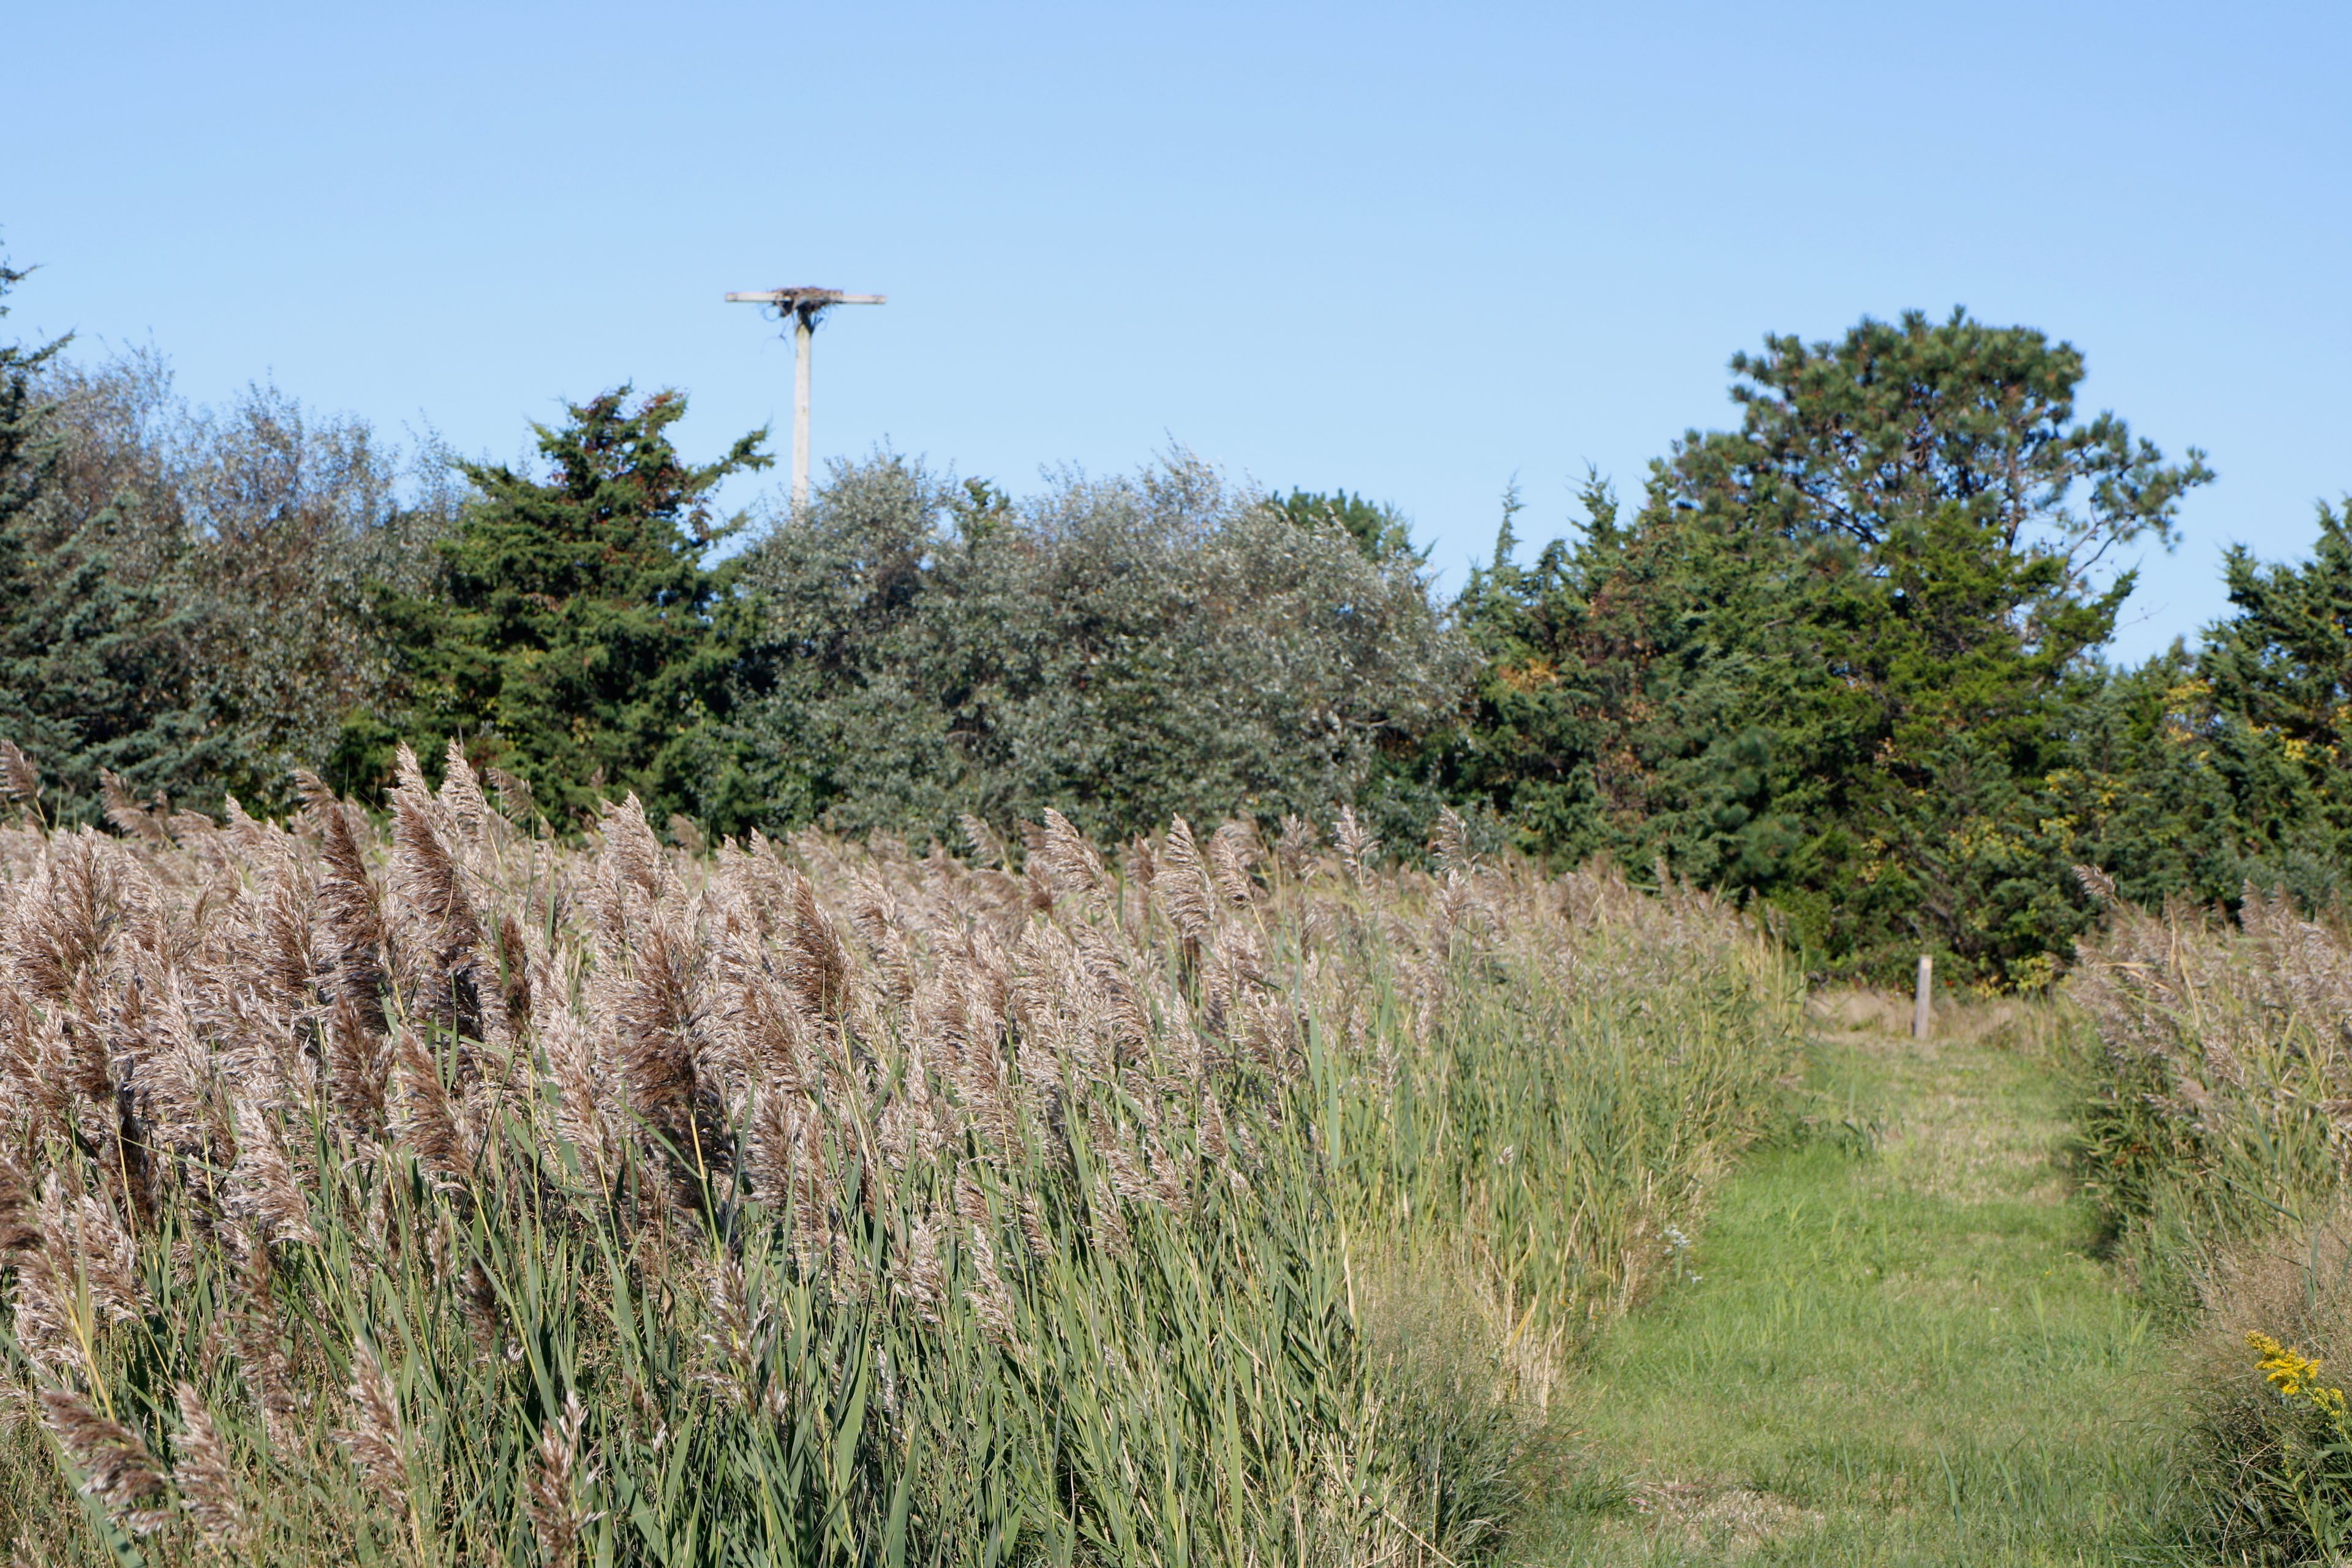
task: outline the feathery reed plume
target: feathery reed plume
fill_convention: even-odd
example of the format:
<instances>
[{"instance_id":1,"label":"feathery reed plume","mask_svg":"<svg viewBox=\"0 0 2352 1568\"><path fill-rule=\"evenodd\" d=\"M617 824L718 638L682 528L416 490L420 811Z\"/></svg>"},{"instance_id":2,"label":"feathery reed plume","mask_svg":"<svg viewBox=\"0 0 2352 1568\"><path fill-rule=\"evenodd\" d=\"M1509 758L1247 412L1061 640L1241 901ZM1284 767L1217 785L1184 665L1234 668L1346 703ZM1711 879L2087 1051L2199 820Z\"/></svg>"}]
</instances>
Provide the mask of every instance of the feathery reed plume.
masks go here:
<instances>
[{"instance_id":1,"label":"feathery reed plume","mask_svg":"<svg viewBox=\"0 0 2352 1568\"><path fill-rule=\"evenodd\" d=\"M242 1097L236 1103L237 1157L229 1177L232 1209L255 1222L263 1243L293 1242L320 1245L320 1237L312 1225L310 1211L268 1115L258 1100Z\"/></svg>"},{"instance_id":2,"label":"feathery reed plume","mask_svg":"<svg viewBox=\"0 0 2352 1568\"><path fill-rule=\"evenodd\" d=\"M197 1389L184 1379L174 1384L182 1427L176 1441L172 1479L184 1506L208 1546L232 1560L246 1556L250 1549L249 1518L238 1493L235 1468L228 1446Z\"/></svg>"},{"instance_id":3,"label":"feathery reed plume","mask_svg":"<svg viewBox=\"0 0 2352 1568\"><path fill-rule=\"evenodd\" d=\"M1006 844L984 821L969 813L959 816L958 826L966 842L973 864L989 868L1002 868L1009 858Z\"/></svg>"},{"instance_id":4,"label":"feathery reed plume","mask_svg":"<svg viewBox=\"0 0 2352 1568\"><path fill-rule=\"evenodd\" d=\"M1429 846L1433 860L1441 874L1449 877L1468 875L1475 867L1469 848L1467 826L1462 817L1449 805L1442 806Z\"/></svg>"},{"instance_id":5,"label":"feathery reed plume","mask_svg":"<svg viewBox=\"0 0 2352 1568\"><path fill-rule=\"evenodd\" d=\"M1087 1205L1093 1243L1098 1252L1114 1258L1125 1258L1133 1255L1131 1233L1118 1198L1105 1177L1097 1175L1089 1192Z\"/></svg>"},{"instance_id":6,"label":"feathery reed plume","mask_svg":"<svg viewBox=\"0 0 2352 1568\"><path fill-rule=\"evenodd\" d=\"M621 1159L621 1141L604 1111L604 1097L593 1040L585 1026L568 1008L553 1012L541 1037L555 1097L550 1111L557 1132L578 1154L587 1173L599 1188L607 1185L617 1173Z\"/></svg>"},{"instance_id":7,"label":"feathery reed plume","mask_svg":"<svg viewBox=\"0 0 2352 1568\"><path fill-rule=\"evenodd\" d=\"M1196 943L1205 937L1214 919L1206 876L1189 823L1181 816L1174 816L1164 837L1151 891L1163 914L1187 942Z\"/></svg>"},{"instance_id":8,"label":"feathery reed plume","mask_svg":"<svg viewBox=\"0 0 2352 1568\"><path fill-rule=\"evenodd\" d=\"M154 845L168 846L172 837L163 819L169 816L168 809L154 812L141 804L120 775L102 768L100 773L105 819L125 836Z\"/></svg>"},{"instance_id":9,"label":"feathery reed plume","mask_svg":"<svg viewBox=\"0 0 2352 1568\"><path fill-rule=\"evenodd\" d=\"M583 1534L599 1515L589 1512L583 1507L582 1491L594 1481L595 1472L579 1468L587 1415L575 1390L567 1390L562 1409L545 1424L528 1485L527 1507L543 1555L552 1568L566 1568L577 1561Z\"/></svg>"},{"instance_id":10,"label":"feathery reed plume","mask_svg":"<svg viewBox=\"0 0 2352 1568\"><path fill-rule=\"evenodd\" d=\"M1334 831L1334 841L1350 882L1360 885L1370 873L1381 847L1379 839L1360 821L1351 806L1341 806Z\"/></svg>"},{"instance_id":11,"label":"feathery reed plume","mask_svg":"<svg viewBox=\"0 0 2352 1568\"><path fill-rule=\"evenodd\" d=\"M1003 1277L988 1231L977 1223L969 1226L969 1251L975 1281L971 1297L975 1315L986 1337L1002 1349L1012 1350L1017 1346L1017 1337L1012 1294Z\"/></svg>"},{"instance_id":12,"label":"feathery reed plume","mask_svg":"<svg viewBox=\"0 0 2352 1568\"><path fill-rule=\"evenodd\" d=\"M910 1299L920 1320L937 1326L941 1321L941 1308L947 1295L946 1281L940 1257L938 1239L928 1215L912 1225L900 1265L900 1278L898 1282L900 1292Z\"/></svg>"},{"instance_id":13,"label":"feathery reed plume","mask_svg":"<svg viewBox=\"0 0 2352 1568\"><path fill-rule=\"evenodd\" d=\"M493 815L476 773L454 736L446 744L444 783L436 797L453 825L468 837L479 837Z\"/></svg>"},{"instance_id":14,"label":"feathery reed plume","mask_svg":"<svg viewBox=\"0 0 2352 1568\"><path fill-rule=\"evenodd\" d=\"M460 1310L478 1353L486 1360L498 1351L505 1323L495 1285L479 1257L469 1258L458 1273L457 1292Z\"/></svg>"},{"instance_id":15,"label":"feathery reed plume","mask_svg":"<svg viewBox=\"0 0 2352 1568\"><path fill-rule=\"evenodd\" d=\"M381 1033L383 1025L382 1004L385 932L380 900L349 816L341 802L318 775L302 769L294 774L324 862L319 883L319 907L327 929L329 949L334 964L333 989L336 996L352 1000L366 1030Z\"/></svg>"},{"instance_id":16,"label":"feathery reed plume","mask_svg":"<svg viewBox=\"0 0 2352 1568\"><path fill-rule=\"evenodd\" d=\"M329 1009L323 1032L329 1091L332 1104L352 1131L366 1135L379 1135L384 1129L393 1058L391 1042L370 1024L370 1014L375 1010L348 994L340 994Z\"/></svg>"},{"instance_id":17,"label":"feathery reed plume","mask_svg":"<svg viewBox=\"0 0 2352 1568\"><path fill-rule=\"evenodd\" d=\"M1056 893L1087 894L1098 890L1107 877L1104 866L1094 846L1059 812L1048 806L1043 814L1043 829L1037 857Z\"/></svg>"},{"instance_id":18,"label":"feathery reed plume","mask_svg":"<svg viewBox=\"0 0 2352 1568\"><path fill-rule=\"evenodd\" d=\"M532 829L537 815L537 805L529 782L493 765L486 770L486 777L498 796L501 813L510 824L527 833Z\"/></svg>"},{"instance_id":19,"label":"feathery reed plume","mask_svg":"<svg viewBox=\"0 0 2352 1568\"><path fill-rule=\"evenodd\" d=\"M79 1490L101 1501L125 1529L140 1536L152 1533L170 1521L170 1489L163 1473L142 1440L128 1428L93 1410L79 1395L55 1389L43 1391L41 1398L46 1422L61 1447L84 1477Z\"/></svg>"},{"instance_id":20,"label":"feathery reed plume","mask_svg":"<svg viewBox=\"0 0 2352 1568\"><path fill-rule=\"evenodd\" d=\"M1286 813L1281 819L1275 849L1276 860L1286 879L1293 883L1302 879L1306 872L1308 859L1319 847L1320 836L1311 819Z\"/></svg>"},{"instance_id":21,"label":"feathery reed plume","mask_svg":"<svg viewBox=\"0 0 2352 1568\"><path fill-rule=\"evenodd\" d=\"M484 931L463 886L460 867L435 820L436 801L424 790L414 756L402 748L402 782L393 792L393 880L408 939L399 945L406 972L400 976L412 1005L427 1017L481 1038L479 973Z\"/></svg>"},{"instance_id":22,"label":"feathery reed plume","mask_svg":"<svg viewBox=\"0 0 2352 1568\"><path fill-rule=\"evenodd\" d=\"M660 898L664 883L664 858L659 844L648 824L638 798L631 792L621 803L604 811L599 828L604 841L599 870L610 879L614 890L633 889L648 901ZM625 900L614 900L615 904L625 906Z\"/></svg>"},{"instance_id":23,"label":"feathery reed plume","mask_svg":"<svg viewBox=\"0 0 2352 1568\"><path fill-rule=\"evenodd\" d=\"M0 1142L0 1267L5 1267L9 1256L37 1246L44 1237L35 1216L37 1184L17 1149Z\"/></svg>"},{"instance_id":24,"label":"feathery reed plume","mask_svg":"<svg viewBox=\"0 0 2352 1568\"><path fill-rule=\"evenodd\" d=\"M1082 1002L1082 1016L1098 1015L1109 1026L1118 1059L1130 1059L1148 1052L1153 1033L1150 1018L1139 990L1125 968L1125 951L1097 925L1082 923L1074 933L1074 945L1082 979L1066 989L1076 994Z\"/></svg>"},{"instance_id":25,"label":"feathery reed plume","mask_svg":"<svg viewBox=\"0 0 2352 1568\"><path fill-rule=\"evenodd\" d=\"M2122 903L2115 879L2110 874L2095 866L2076 865L2074 868L2074 875L2094 901L2103 908L2115 908Z\"/></svg>"},{"instance_id":26,"label":"feathery reed plume","mask_svg":"<svg viewBox=\"0 0 2352 1568\"><path fill-rule=\"evenodd\" d=\"M148 1296L141 1276L136 1243L111 1203L99 1194L84 1192L68 1201L59 1173L53 1170L46 1176L37 1211L60 1281L78 1276L93 1302L121 1322L136 1322L145 1315Z\"/></svg>"},{"instance_id":27,"label":"feathery reed plume","mask_svg":"<svg viewBox=\"0 0 2352 1568\"><path fill-rule=\"evenodd\" d=\"M787 978L806 1009L814 1016L838 1016L843 1003L851 966L833 921L819 904L814 886L804 878L796 878L792 891L792 921L788 935Z\"/></svg>"},{"instance_id":28,"label":"feathery reed plume","mask_svg":"<svg viewBox=\"0 0 2352 1568\"><path fill-rule=\"evenodd\" d=\"M743 1120L746 1125L744 1174L750 1178L752 1193L773 1207L781 1208L790 1201L799 1134L787 1092L755 1084Z\"/></svg>"},{"instance_id":29,"label":"feathery reed plume","mask_svg":"<svg viewBox=\"0 0 2352 1568\"><path fill-rule=\"evenodd\" d=\"M1094 1100L1087 1107L1090 1152L1108 1172L1113 1190L1120 1199L1135 1202L1155 1202L1159 1195L1128 1141L1124 1130L1114 1123L1099 1100Z\"/></svg>"},{"instance_id":30,"label":"feathery reed plume","mask_svg":"<svg viewBox=\"0 0 2352 1568\"><path fill-rule=\"evenodd\" d=\"M44 820L39 805L41 788L37 771L24 752L13 740L0 739L0 792L32 814L36 821Z\"/></svg>"},{"instance_id":31,"label":"feathery reed plume","mask_svg":"<svg viewBox=\"0 0 2352 1568\"><path fill-rule=\"evenodd\" d=\"M77 988L112 942L122 914L119 886L100 858L100 837L87 828L51 841L47 865L19 898L14 929L5 933L16 979L32 999L56 1016L74 1014ZM83 1092L107 1099L110 1094L101 1051L98 1054L95 1083L84 1075L77 1083Z\"/></svg>"},{"instance_id":32,"label":"feathery reed plume","mask_svg":"<svg viewBox=\"0 0 2352 1568\"><path fill-rule=\"evenodd\" d=\"M385 1505L405 1511L409 1506L411 1488L406 1455L406 1436L398 1394L372 1344L363 1339L353 1343L352 1357L352 1380L347 1390L352 1405L352 1424L338 1435L367 1488Z\"/></svg>"},{"instance_id":33,"label":"feathery reed plume","mask_svg":"<svg viewBox=\"0 0 2352 1568\"><path fill-rule=\"evenodd\" d=\"M91 1333L64 1248L53 1237L41 1247L14 1259L16 1273L13 1293L14 1342L18 1352L31 1363L63 1376L89 1371L84 1342Z\"/></svg>"},{"instance_id":34,"label":"feathery reed plume","mask_svg":"<svg viewBox=\"0 0 2352 1568\"><path fill-rule=\"evenodd\" d=\"M697 1126L701 1089L694 1052L694 1035L698 1017L691 952L665 920L655 919L642 935L628 976L618 981L615 1011L618 1064L634 1107L695 1168L701 1168L712 1145Z\"/></svg>"},{"instance_id":35,"label":"feathery reed plume","mask_svg":"<svg viewBox=\"0 0 2352 1568\"><path fill-rule=\"evenodd\" d=\"M516 919L512 909L499 916L499 994L506 1017L506 1027L516 1035L531 1028L531 947L522 940L522 922Z\"/></svg>"},{"instance_id":36,"label":"feathery reed plume","mask_svg":"<svg viewBox=\"0 0 2352 1568\"><path fill-rule=\"evenodd\" d=\"M1052 1261L1058 1255L1053 1237L1047 1226L1042 1203L1033 1189L1024 1188L1019 1197L1019 1222L1024 1242L1033 1257L1042 1262Z\"/></svg>"},{"instance_id":37,"label":"feathery reed plume","mask_svg":"<svg viewBox=\"0 0 2352 1568\"><path fill-rule=\"evenodd\" d=\"M470 1151L436 1061L414 1030L402 1029L394 1050L399 1092L392 1130L402 1143L412 1152L444 1191L465 1189L472 1175Z\"/></svg>"},{"instance_id":38,"label":"feathery reed plume","mask_svg":"<svg viewBox=\"0 0 2352 1568\"><path fill-rule=\"evenodd\" d=\"M249 932L257 962L257 978L262 981L269 1000L281 1017L291 1020L307 1012L313 1003L312 984L320 965L312 950L311 918L300 888L291 877L273 882L257 899Z\"/></svg>"},{"instance_id":39,"label":"feathery reed plume","mask_svg":"<svg viewBox=\"0 0 2352 1568\"><path fill-rule=\"evenodd\" d=\"M720 1368L708 1379L724 1388L738 1402L749 1402L756 1369L760 1328L750 1298L749 1285L740 1259L722 1255L714 1259L706 1258L697 1266L713 1326L702 1338L717 1353Z\"/></svg>"},{"instance_id":40,"label":"feathery reed plume","mask_svg":"<svg viewBox=\"0 0 2352 1568\"><path fill-rule=\"evenodd\" d=\"M1234 910L1247 910L1255 904L1255 889L1253 874L1256 850L1255 829L1238 819L1223 823L1212 834L1208 857L1217 893Z\"/></svg>"}]
</instances>

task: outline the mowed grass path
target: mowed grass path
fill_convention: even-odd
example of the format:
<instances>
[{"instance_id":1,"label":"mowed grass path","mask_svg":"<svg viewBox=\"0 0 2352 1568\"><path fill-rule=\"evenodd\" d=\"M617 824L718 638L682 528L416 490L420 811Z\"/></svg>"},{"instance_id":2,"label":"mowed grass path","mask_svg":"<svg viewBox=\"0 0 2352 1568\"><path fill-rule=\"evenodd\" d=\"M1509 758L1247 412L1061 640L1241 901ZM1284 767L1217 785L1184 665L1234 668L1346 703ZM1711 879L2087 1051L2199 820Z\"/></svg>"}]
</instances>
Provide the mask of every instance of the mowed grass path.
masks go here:
<instances>
[{"instance_id":1,"label":"mowed grass path","mask_svg":"<svg viewBox=\"0 0 2352 1568\"><path fill-rule=\"evenodd\" d=\"M2164 1353L2156 1330L2111 1271L2089 1255L2091 1223L2053 1163L2063 1135L2063 1091L2028 1014L1960 1013L1926 1047L1887 1031L1888 1013L1858 999L1818 1010L1811 1083L1830 1118L1875 1127L1874 1139L1820 1137L1756 1152L1726 1184L1674 1287L1611 1331L1575 1392L1572 1414L1601 1479L1564 1489L1524 1557L1546 1563L2085 1563L2132 1561L2161 1501L2164 1468L2150 1419Z\"/></svg>"}]
</instances>

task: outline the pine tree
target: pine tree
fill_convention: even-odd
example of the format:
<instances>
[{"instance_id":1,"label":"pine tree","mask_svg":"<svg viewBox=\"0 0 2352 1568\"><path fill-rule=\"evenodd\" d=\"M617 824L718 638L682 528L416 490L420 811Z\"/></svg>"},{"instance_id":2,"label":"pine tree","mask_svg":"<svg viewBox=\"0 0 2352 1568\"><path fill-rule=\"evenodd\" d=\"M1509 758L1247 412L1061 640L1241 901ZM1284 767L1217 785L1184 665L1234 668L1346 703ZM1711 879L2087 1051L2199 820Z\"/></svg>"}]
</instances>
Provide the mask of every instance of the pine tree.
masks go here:
<instances>
[{"instance_id":1,"label":"pine tree","mask_svg":"<svg viewBox=\"0 0 2352 1568\"><path fill-rule=\"evenodd\" d=\"M2030 329L1986 327L1957 312L1947 321L1864 321L1836 342L1769 338L1763 354L1735 357L1738 430L1689 435L1653 468L1643 506L1629 526L1597 489L1584 539L1548 548L1532 569L1498 558L1474 584L1463 614L1493 662L1458 767L1464 783L1555 859L1605 850L1642 869L1662 859L1676 876L1771 899L1822 967L1893 975L1924 945L1958 959L1963 973L2036 975L2091 916L2069 868L2092 853L2103 796L2071 765L2079 707L2100 679L2093 661L2133 580L2101 564L2137 538L2168 539L2179 495L2211 477L2197 452L2175 466L2111 415L2074 418L2081 354Z\"/></svg>"},{"instance_id":2,"label":"pine tree","mask_svg":"<svg viewBox=\"0 0 2352 1568\"><path fill-rule=\"evenodd\" d=\"M713 525L709 496L726 476L767 466L761 431L743 437L720 460L698 467L682 462L667 434L688 407L679 394L660 392L631 406L625 386L570 408L565 425L535 427L548 472L541 479L502 466L458 465L478 494L440 546L441 581L436 594L387 595L382 607L401 650L410 709L393 724L355 723L347 732L340 767L347 778L380 768L391 731L403 728L420 752L455 736L478 764L495 764L525 780L551 816L566 823L603 794L634 789L656 814L677 812L721 824L742 809L740 779L712 736L727 703L734 646L718 623L732 573L703 565L705 553L738 524Z\"/></svg>"}]
</instances>

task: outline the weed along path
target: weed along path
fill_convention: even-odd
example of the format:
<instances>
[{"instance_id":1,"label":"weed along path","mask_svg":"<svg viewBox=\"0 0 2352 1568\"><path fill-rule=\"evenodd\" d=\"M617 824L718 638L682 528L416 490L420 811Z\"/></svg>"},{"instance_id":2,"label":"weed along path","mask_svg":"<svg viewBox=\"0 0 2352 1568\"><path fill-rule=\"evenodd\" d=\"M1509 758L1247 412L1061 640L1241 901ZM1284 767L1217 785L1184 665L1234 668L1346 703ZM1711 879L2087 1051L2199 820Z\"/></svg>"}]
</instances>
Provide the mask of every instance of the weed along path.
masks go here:
<instances>
[{"instance_id":1,"label":"weed along path","mask_svg":"<svg viewBox=\"0 0 2352 1568\"><path fill-rule=\"evenodd\" d=\"M1885 1031L1895 1017L1861 1000L1818 1008L1811 1086L1875 1136L1816 1139L1756 1151L1723 1187L1704 1233L1679 1258L1675 1282L1601 1342L1574 1414L1601 1476L1566 1493L1528 1560L1562 1563L2086 1563L2125 1562L2161 1495L2162 1468L2144 1417L2162 1354L2156 1330L2108 1269L2090 1256L2091 1222L2057 1172L2063 1091L2027 1017L1961 1013L1927 1046Z\"/></svg>"}]
</instances>

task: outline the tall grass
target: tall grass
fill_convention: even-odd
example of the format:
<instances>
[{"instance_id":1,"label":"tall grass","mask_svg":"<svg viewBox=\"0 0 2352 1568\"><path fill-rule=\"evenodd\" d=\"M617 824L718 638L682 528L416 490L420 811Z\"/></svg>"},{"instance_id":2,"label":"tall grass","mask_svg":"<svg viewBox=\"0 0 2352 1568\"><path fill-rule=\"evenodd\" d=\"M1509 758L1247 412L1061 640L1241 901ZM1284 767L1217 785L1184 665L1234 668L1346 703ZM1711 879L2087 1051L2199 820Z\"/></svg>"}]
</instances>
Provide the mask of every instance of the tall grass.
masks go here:
<instances>
[{"instance_id":1,"label":"tall grass","mask_svg":"<svg viewBox=\"0 0 2352 1568\"><path fill-rule=\"evenodd\" d=\"M2117 900L2103 877L2084 873L2109 906L2105 930L2085 946L2067 990L2092 1022L2097 1042L2085 1083L2080 1172L2126 1256L2157 1295L2179 1302L2192 1300L2200 1276L2233 1244L2333 1206L2344 1146L2337 1121L2352 1104L2352 945L2338 930L2300 916L2284 896L2248 890L2236 921L2179 900L2153 912Z\"/></svg>"},{"instance_id":2,"label":"tall grass","mask_svg":"<svg viewBox=\"0 0 2352 1568\"><path fill-rule=\"evenodd\" d=\"M0 1226L7 1307L0 1531L39 1560L459 1563L1466 1563L1507 1542L1548 1376L1590 1325L1633 1298L1789 1058L1790 976L1734 914L1702 899L1472 862L1449 826L1431 873L1380 869L1377 846L1344 815L1329 847L1295 821L1269 852L1239 823L1198 841L1181 820L1108 858L1051 813L1014 853L974 822L969 858L818 839L665 848L632 799L606 810L584 849L556 845L512 780L484 785L455 753L437 793L405 754L383 826L306 780L307 811L289 823L208 819L114 798L115 835L44 832L30 770L5 758L24 819L0 833ZM1419 1337L1432 1312L1462 1331Z\"/></svg>"},{"instance_id":3,"label":"tall grass","mask_svg":"<svg viewBox=\"0 0 2352 1568\"><path fill-rule=\"evenodd\" d=\"M2173 1531L2196 1562L2339 1561L2352 1546L2352 1426L2341 1417L2340 1373L2270 1380L2251 1335L2334 1363L2352 1355L2352 1216L2343 1181L2352 1129L2352 942L2337 925L2300 916L2284 897L2248 890L2236 920L2177 903L2152 913L2113 900L2111 886L2085 874L2110 903L2109 923L2069 984L2095 1030L2082 1109L2081 1173L2104 1207L2118 1248L2156 1300L2176 1310L2182 1331L2177 1410L2186 1461Z\"/></svg>"}]
</instances>

